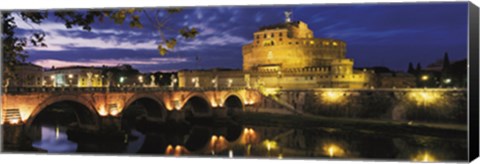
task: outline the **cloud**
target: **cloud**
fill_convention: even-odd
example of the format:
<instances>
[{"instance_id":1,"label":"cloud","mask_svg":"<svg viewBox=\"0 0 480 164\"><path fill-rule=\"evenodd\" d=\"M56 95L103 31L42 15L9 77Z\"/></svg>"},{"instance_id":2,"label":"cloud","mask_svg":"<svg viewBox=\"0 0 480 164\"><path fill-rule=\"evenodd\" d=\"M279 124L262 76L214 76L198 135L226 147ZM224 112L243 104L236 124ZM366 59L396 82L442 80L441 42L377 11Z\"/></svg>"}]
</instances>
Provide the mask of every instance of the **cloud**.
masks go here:
<instances>
[{"instance_id":1,"label":"cloud","mask_svg":"<svg viewBox=\"0 0 480 164\"><path fill-rule=\"evenodd\" d=\"M242 37L233 35L228 33L223 33L221 34L204 38L199 38L190 41L182 40L181 45L180 45L174 49L175 52L184 51L196 50L201 49L205 47L214 47L230 45L241 45L249 43L250 41Z\"/></svg>"},{"instance_id":2,"label":"cloud","mask_svg":"<svg viewBox=\"0 0 480 164\"><path fill-rule=\"evenodd\" d=\"M115 66L124 64L137 65L154 65L159 66L157 65L176 64L181 63L188 62L188 58L173 58L156 57L152 58L148 58L138 59L131 58L111 59L93 59L78 61L72 61L52 59L41 59L33 61L34 64L41 66L45 68L50 68L53 66L57 67L78 66L92 66L96 67L107 66Z\"/></svg>"},{"instance_id":3,"label":"cloud","mask_svg":"<svg viewBox=\"0 0 480 164\"><path fill-rule=\"evenodd\" d=\"M51 22L46 21L39 25L33 23L29 23L23 20L19 16L14 14L16 24L17 28L28 31L42 31L46 32L45 41L48 47L32 47L34 46L27 47L27 50L48 51L64 51L69 49L67 48L85 48L108 49L131 49L135 50L142 49L155 50L158 45L156 41L152 40L140 42L133 40L124 39L124 35L131 36L141 36L142 32L129 31L114 29L92 29L90 32L99 36L98 37L90 38L81 37L81 35L65 35L65 33L72 32L88 33L89 32L77 27L72 27L71 29L67 29L63 23ZM25 32L24 37L28 37L30 35Z\"/></svg>"}]
</instances>

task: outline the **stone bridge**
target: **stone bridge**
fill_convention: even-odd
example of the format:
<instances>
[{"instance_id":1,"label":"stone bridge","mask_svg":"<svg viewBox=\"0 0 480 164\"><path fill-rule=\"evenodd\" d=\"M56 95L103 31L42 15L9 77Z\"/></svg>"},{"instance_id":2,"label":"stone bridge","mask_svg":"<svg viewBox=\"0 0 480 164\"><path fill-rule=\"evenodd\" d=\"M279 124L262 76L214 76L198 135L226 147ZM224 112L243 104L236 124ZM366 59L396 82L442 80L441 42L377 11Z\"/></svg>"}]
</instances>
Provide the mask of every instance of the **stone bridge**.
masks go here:
<instances>
[{"instance_id":1,"label":"stone bridge","mask_svg":"<svg viewBox=\"0 0 480 164\"><path fill-rule=\"evenodd\" d=\"M188 117L201 118L209 117L214 118L219 118L226 117L230 114L243 111L247 107L256 103L261 96L258 91L242 88L182 88L178 89L164 88L90 88L10 88L3 92L2 99L2 110L3 118L2 123L24 123L29 127L44 110L54 108L70 108L74 110L80 124L87 122L99 126L101 122L101 117L122 117L124 113L130 110L144 109L148 117L159 121L176 120L184 119Z\"/></svg>"}]
</instances>

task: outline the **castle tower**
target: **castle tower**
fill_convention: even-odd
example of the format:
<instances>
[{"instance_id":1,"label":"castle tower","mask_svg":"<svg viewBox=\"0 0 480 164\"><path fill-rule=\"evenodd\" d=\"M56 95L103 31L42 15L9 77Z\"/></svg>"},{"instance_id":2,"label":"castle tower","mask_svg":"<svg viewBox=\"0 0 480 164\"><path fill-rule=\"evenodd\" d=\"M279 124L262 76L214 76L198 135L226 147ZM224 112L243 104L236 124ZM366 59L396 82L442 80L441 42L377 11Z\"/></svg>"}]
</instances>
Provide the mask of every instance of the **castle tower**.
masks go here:
<instances>
[{"instance_id":1,"label":"castle tower","mask_svg":"<svg viewBox=\"0 0 480 164\"><path fill-rule=\"evenodd\" d=\"M291 21L292 12L285 12L285 23L282 23L260 27L253 35L254 38L252 43L247 44L242 47L243 61L243 71L251 73L251 77L257 77L268 86L268 82L277 81L275 85L272 82L271 86L287 87L285 86L299 87L300 79L307 81L305 87L315 88L320 87L362 88L367 85L368 79L364 73L356 74L353 69L354 60L346 58L346 42L337 39L327 38L315 38L313 32L304 21ZM269 72L273 75L269 75L264 72Z\"/></svg>"}]
</instances>

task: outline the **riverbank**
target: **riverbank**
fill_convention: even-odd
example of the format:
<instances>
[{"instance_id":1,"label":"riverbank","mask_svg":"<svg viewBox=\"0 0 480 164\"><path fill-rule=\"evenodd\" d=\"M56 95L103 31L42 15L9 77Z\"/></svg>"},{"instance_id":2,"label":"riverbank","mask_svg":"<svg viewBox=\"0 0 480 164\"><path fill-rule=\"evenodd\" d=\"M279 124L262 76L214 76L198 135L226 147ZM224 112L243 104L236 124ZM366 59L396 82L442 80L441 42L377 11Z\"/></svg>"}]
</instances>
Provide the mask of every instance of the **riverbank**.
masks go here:
<instances>
[{"instance_id":1,"label":"riverbank","mask_svg":"<svg viewBox=\"0 0 480 164\"><path fill-rule=\"evenodd\" d=\"M235 118L240 124L246 125L269 126L280 126L288 128L330 128L341 129L347 131L358 131L370 133L389 135L418 135L436 137L444 137L460 139L466 139L467 135L467 125L451 124L437 124L413 122L402 122L378 120L357 119L324 117L320 116L306 115L290 115L266 113L246 112Z\"/></svg>"}]
</instances>

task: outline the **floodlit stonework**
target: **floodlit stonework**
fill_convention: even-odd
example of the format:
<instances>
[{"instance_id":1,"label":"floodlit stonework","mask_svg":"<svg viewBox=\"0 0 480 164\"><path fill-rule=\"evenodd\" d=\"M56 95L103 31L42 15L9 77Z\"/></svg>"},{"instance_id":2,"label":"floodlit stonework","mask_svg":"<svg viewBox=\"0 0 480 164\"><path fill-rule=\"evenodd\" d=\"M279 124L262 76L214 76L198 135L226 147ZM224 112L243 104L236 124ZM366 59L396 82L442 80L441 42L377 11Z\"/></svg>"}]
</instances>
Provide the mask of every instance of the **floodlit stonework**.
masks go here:
<instances>
[{"instance_id":1,"label":"floodlit stonework","mask_svg":"<svg viewBox=\"0 0 480 164\"><path fill-rule=\"evenodd\" d=\"M258 31L253 34L254 39L252 43L247 44L242 47L243 59L243 71L234 70L226 71L213 70L209 71L179 71L180 87L212 86L209 81L217 81L219 86L239 86L259 88L303 89L322 88L367 88L371 86L370 80L371 74L365 70L353 70L354 60L346 57L346 43L340 40L323 38L314 38L314 33L309 29L307 24L301 21L290 22L289 19L284 23L261 27Z\"/></svg>"}]
</instances>

